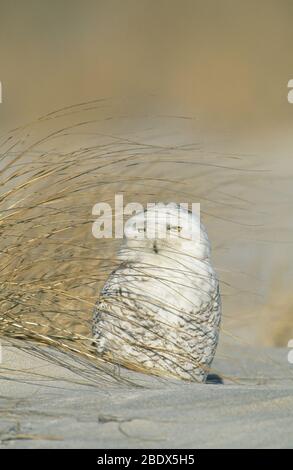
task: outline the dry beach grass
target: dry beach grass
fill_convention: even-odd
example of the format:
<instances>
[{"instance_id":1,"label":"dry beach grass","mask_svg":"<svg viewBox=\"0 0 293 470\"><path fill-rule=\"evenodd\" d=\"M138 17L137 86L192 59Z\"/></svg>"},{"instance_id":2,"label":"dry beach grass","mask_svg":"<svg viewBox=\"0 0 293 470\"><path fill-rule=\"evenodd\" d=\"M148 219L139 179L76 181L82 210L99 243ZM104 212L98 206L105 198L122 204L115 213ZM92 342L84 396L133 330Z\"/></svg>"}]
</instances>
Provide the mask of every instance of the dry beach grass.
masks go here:
<instances>
[{"instance_id":1,"label":"dry beach grass","mask_svg":"<svg viewBox=\"0 0 293 470\"><path fill-rule=\"evenodd\" d=\"M160 201L201 202L203 216L217 236L211 243L219 250L229 246L231 233L224 228L228 221L244 231L254 227L248 200L232 192L236 177L240 181L239 187L243 187L265 171L257 166L257 161L235 154L225 155L207 151L191 131L194 121L193 116L124 114L123 103L105 99L73 106L44 116L35 122L11 132L1 140L1 312L0 333L2 337L45 344L86 358L102 372L108 366L97 358L91 336L92 310L102 284L115 265L115 252L121 240L107 239L96 240L92 235L91 226L94 219L90 211L96 202L114 202L114 193L123 194L125 203L135 201L143 204ZM218 266L225 305L234 300L238 289L228 277L235 274L226 266ZM222 336L232 336L224 323ZM235 320L241 322L241 311ZM284 314L283 323L289 321ZM231 192L222 190L231 187Z\"/></svg>"},{"instance_id":2,"label":"dry beach grass","mask_svg":"<svg viewBox=\"0 0 293 470\"><path fill-rule=\"evenodd\" d=\"M105 100L71 107L46 116L28 126L15 130L1 140L1 283L0 332L3 356L0 372L0 447L41 448L85 447L100 448L129 448L275 447L290 446L292 419L292 381L285 350L274 348L268 351L251 347L253 334L258 344L282 345L291 324L289 309L281 308L276 327L264 329L272 310L265 307L257 322L255 310L239 307L242 299L256 299L259 279L251 272L244 273L237 255L242 250L241 235L257 236L260 211L252 207L244 189L267 171L254 159L233 153L225 155L206 148L195 136L193 117L161 115L124 115L122 106L114 109L111 101ZM141 203L161 201L201 202L202 215L210 233L216 268L219 274L224 305L224 316L220 347L211 371L221 376L224 386L216 375L210 385L192 384L157 378L118 368L97 358L91 336L92 310L102 284L115 265L115 252L121 241L113 239L96 240L91 233L93 204L103 201L113 204L113 193L123 194L125 202L136 201ZM239 337L243 324L245 334Z\"/></svg>"}]
</instances>

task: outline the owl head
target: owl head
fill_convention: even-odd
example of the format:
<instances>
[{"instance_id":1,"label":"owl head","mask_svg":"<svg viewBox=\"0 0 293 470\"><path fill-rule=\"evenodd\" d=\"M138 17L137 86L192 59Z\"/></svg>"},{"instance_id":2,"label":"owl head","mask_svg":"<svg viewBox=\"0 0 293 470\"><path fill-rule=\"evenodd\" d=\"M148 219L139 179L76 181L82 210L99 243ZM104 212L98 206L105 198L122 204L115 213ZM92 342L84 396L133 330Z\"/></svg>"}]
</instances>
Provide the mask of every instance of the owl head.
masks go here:
<instances>
[{"instance_id":1,"label":"owl head","mask_svg":"<svg viewBox=\"0 0 293 470\"><path fill-rule=\"evenodd\" d=\"M152 253L155 255L164 255L168 250L169 256L175 256L181 253L187 254L198 259L204 259L210 257L210 245L205 227L200 223L200 218L196 213L189 211L180 205L175 203L163 204L159 204L148 205L147 209L136 214L129 218L125 225L125 244L128 250L134 249L138 253Z\"/></svg>"}]
</instances>

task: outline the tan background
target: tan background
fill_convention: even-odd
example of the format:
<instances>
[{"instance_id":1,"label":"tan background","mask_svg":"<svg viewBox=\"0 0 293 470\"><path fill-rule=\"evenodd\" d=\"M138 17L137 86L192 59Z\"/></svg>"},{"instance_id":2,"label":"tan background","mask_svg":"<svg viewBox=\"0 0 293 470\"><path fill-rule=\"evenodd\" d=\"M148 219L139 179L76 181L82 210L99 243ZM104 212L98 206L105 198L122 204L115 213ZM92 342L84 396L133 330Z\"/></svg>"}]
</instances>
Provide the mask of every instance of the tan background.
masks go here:
<instances>
[{"instance_id":1,"label":"tan background","mask_svg":"<svg viewBox=\"0 0 293 470\"><path fill-rule=\"evenodd\" d=\"M289 0L263 0L242 2L238 0L182 0L117 0L25 1L16 0L7 2L1 0L0 37L1 77L4 89L4 101L1 111L1 121L5 126L23 122L65 105L107 96L123 95L127 93L154 93L159 101L171 101L179 107L228 126L234 125L236 119L238 127L251 126L252 119L260 127L277 129L292 121L292 111L286 103L286 88L288 80L292 77L293 3Z\"/></svg>"}]
</instances>

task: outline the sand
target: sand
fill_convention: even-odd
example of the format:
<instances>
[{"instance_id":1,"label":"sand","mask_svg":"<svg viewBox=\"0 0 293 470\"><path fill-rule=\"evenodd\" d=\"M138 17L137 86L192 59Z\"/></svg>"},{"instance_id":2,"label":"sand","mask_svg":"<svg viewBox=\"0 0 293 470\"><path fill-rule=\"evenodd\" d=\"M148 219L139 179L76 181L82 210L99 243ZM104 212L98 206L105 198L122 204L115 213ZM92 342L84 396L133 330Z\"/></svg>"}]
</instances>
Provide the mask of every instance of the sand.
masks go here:
<instances>
[{"instance_id":1,"label":"sand","mask_svg":"<svg viewBox=\"0 0 293 470\"><path fill-rule=\"evenodd\" d=\"M293 447L293 367L287 360L288 350L275 348L263 350L243 348L231 348L222 359L220 352L214 363L215 368L221 373L223 384L217 375L209 384L191 384L169 380L163 380L134 373L120 371L121 376L132 380L141 386L108 384L99 379L95 382L83 375L83 365L71 358L72 366L80 367L80 374L45 359L4 343L0 380L0 448L191 448L195 449L210 448L280 448Z\"/></svg>"}]
</instances>

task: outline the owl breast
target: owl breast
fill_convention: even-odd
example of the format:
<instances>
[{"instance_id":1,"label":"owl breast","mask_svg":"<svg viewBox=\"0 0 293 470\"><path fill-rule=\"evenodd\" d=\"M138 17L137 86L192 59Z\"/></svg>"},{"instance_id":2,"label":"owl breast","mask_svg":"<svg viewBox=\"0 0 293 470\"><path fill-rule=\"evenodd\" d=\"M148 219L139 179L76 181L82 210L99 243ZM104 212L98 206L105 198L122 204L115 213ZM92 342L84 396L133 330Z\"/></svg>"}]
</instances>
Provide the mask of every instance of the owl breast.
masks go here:
<instances>
[{"instance_id":1,"label":"owl breast","mask_svg":"<svg viewBox=\"0 0 293 470\"><path fill-rule=\"evenodd\" d=\"M218 280L208 260L189 263L179 258L155 263L152 258L142 262L124 263L111 274L102 291L94 310L93 333L98 353L112 362L134 370L157 375L175 377L182 379L203 382L208 374L218 341L221 312L221 304Z\"/></svg>"}]
</instances>

